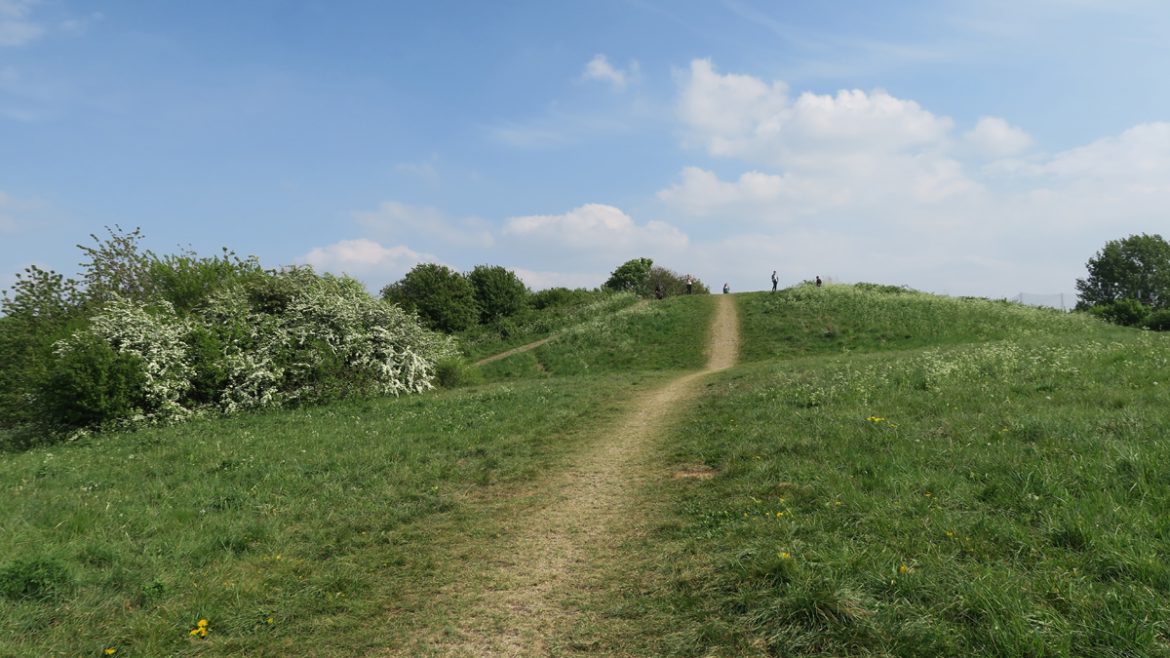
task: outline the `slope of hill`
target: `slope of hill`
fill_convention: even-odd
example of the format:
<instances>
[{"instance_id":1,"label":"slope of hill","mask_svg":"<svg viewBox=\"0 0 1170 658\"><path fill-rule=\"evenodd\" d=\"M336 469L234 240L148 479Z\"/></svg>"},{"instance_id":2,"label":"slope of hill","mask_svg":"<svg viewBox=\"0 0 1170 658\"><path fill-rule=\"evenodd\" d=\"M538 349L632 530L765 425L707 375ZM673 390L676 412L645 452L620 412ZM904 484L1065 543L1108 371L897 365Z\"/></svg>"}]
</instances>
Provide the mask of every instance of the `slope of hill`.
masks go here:
<instances>
[{"instance_id":1,"label":"slope of hill","mask_svg":"<svg viewBox=\"0 0 1170 658\"><path fill-rule=\"evenodd\" d=\"M546 639L548 651L582 655L705 656L1170 655L1170 476L1170 342L1166 335L1120 329L1085 318L982 300L957 300L874 286L831 286L731 296L740 307L740 365L704 379L693 400L665 420L622 509L629 532L598 562L582 547L583 586L562 602L573 612L570 630ZM363 401L205 421L0 456L0 656L58 655L179 656L387 655L405 637L445 635L462 608L447 595L466 588L469 573L497 570L520 517L558 502L560 484L636 401L702 366L714 297L677 297L623 314L608 309L540 348L483 367L490 384L414 397Z\"/></svg>"},{"instance_id":2,"label":"slope of hill","mask_svg":"<svg viewBox=\"0 0 1170 658\"><path fill-rule=\"evenodd\" d=\"M830 656L863 655L1168 655L1170 646L1170 478L1170 340L1164 335L1121 330L1083 318L993 303L841 286L742 296L744 354L756 361L724 375L678 429L670 460L679 473L706 473L709 479L677 478L666 495L670 509L641 548L643 558L629 574L646 574L609 600L612 613L639 616L640 651L665 655Z\"/></svg>"}]
</instances>

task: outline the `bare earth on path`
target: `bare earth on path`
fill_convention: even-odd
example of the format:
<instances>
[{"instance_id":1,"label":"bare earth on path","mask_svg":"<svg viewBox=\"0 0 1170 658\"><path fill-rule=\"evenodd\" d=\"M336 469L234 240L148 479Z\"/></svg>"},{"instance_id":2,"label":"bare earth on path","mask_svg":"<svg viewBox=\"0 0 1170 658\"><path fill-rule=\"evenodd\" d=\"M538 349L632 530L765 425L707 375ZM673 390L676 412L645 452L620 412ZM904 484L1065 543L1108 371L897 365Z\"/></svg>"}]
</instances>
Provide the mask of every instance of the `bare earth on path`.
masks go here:
<instances>
[{"instance_id":1,"label":"bare earth on path","mask_svg":"<svg viewBox=\"0 0 1170 658\"><path fill-rule=\"evenodd\" d=\"M598 586L598 574L621 558L618 548L638 530L639 509L638 493L651 478L662 477L662 469L653 463L653 447L673 413L698 394L697 382L707 374L734 366L738 347L738 325L733 297L723 296L717 298L705 370L676 378L635 400L630 411L614 427L608 428L571 466L544 485L554 492L549 503L514 521L510 541L500 548L495 562L479 570L471 569L458 586L435 593L436 600L460 598L458 619L451 619L446 633L428 632L413 639L414 645L401 647L388 655L433 656L545 656L558 654L558 642L569 634L581 613L579 602Z\"/></svg>"},{"instance_id":2,"label":"bare earth on path","mask_svg":"<svg viewBox=\"0 0 1170 658\"><path fill-rule=\"evenodd\" d=\"M480 366L509 357L516 354L533 350L556 338L561 331L545 338L487 357L475 362L473 366ZM649 300L641 300L618 312L620 313L629 313L645 307L649 304Z\"/></svg>"}]
</instances>

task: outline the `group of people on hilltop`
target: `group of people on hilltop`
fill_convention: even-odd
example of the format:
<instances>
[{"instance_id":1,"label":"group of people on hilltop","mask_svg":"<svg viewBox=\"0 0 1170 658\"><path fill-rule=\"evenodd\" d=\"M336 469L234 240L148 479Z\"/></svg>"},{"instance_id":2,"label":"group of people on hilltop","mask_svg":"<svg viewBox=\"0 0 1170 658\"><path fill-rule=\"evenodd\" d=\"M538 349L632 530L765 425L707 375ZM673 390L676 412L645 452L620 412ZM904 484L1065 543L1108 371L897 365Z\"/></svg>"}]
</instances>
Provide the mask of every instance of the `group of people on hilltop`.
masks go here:
<instances>
[{"instance_id":1,"label":"group of people on hilltop","mask_svg":"<svg viewBox=\"0 0 1170 658\"><path fill-rule=\"evenodd\" d=\"M694 277L688 273L685 277L686 294L693 294ZM774 270L771 275L772 293L776 292L779 281L778 272ZM660 282L655 287L654 293L656 299L663 299L665 296L665 291ZM815 286L819 288L823 285L821 277L818 274L815 278ZM730 293L730 288L729 284L725 282L722 289L724 294Z\"/></svg>"}]
</instances>

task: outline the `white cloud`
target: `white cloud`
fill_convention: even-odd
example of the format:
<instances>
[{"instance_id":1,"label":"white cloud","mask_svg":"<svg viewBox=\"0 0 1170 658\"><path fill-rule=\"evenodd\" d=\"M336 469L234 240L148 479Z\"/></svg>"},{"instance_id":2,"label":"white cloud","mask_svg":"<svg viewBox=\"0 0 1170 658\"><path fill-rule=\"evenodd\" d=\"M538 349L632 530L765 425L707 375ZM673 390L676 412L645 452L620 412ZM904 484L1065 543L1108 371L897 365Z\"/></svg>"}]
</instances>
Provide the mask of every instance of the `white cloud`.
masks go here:
<instances>
[{"instance_id":1,"label":"white cloud","mask_svg":"<svg viewBox=\"0 0 1170 658\"><path fill-rule=\"evenodd\" d=\"M740 173L727 178L701 167L685 167L676 181L657 192L657 199L679 217L703 222L687 226L696 237L685 253L704 277L766 283L768 271L788 268L789 281L820 274L847 281L870 280L956 294L1013 295L1019 292L1070 292L1087 259L1107 240L1132 233L1156 231L1165 224L1165 208L1170 207L1170 122L1148 123L1074 149L1045 155L1026 132L1000 117L986 117L956 136L953 120L883 91L844 90L832 95L801 94L792 99L786 83L717 72L709 60L696 60L679 80L677 103L683 141L725 161L722 171L740 165Z\"/></svg>"},{"instance_id":2,"label":"white cloud","mask_svg":"<svg viewBox=\"0 0 1170 658\"><path fill-rule=\"evenodd\" d=\"M514 268L514 272L528 287L534 290L539 290L556 287L579 288L594 288L600 285L607 277L597 272L582 273L550 271L538 271L522 268Z\"/></svg>"},{"instance_id":3,"label":"white cloud","mask_svg":"<svg viewBox=\"0 0 1170 658\"><path fill-rule=\"evenodd\" d=\"M628 70L619 69L610 64L607 57L603 54L597 54L586 65L581 77L586 80L594 80L609 83L615 90L622 90L629 84L637 79L640 69L638 61L631 61Z\"/></svg>"},{"instance_id":4,"label":"white cloud","mask_svg":"<svg viewBox=\"0 0 1170 658\"><path fill-rule=\"evenodd\" d=\"M674 211L697 217L723 217L775 223L782 223L817 210L844 205L852 198L849 191L838 186L828 185L814 178L804 178L791 174L782 176L753 171L744 172L737 181L724 182L713 172L696 167L686 167L681 173L681 181L657 193L658 198Z\"/></svg>"},{"instance_id":5,"label":"white cloud","mask_svg":"<svg viewBox=\"0 0 1170 658\"><path fill-rule=\"evenodd\" d=\"M489 247L495 242L487 222L475 217L452 219L439 210L432 207L410 205L395 201L385 201L376 210L354 213L359 225L378 237L392 241L417 243L423 240L445 245Z\"/></svg>"},{"instance_id":6,"label":"white cloud","mask_svg":"<svg viewBox=\"0 0 1170 658\"><path fill-rule=\"evenodd\" d=\"M842 90L835 96L804 93L790 103L787 85L779 80L770 84L751 76L717 73L709 60L694 60L688 75L681 79L679 115L687 132L687 142L701 144L711 155L736 158L769 165L833 168L848 163L858 155L920 152L937 147L953 127L950 118L935 116L912 101L896 98L883 91Z\"/></svg>"},{"instance_id":7,"label":"white cloud","mask_svg":"<svg viewBox=\"0 0 1170 658\"><path fill-rule=\"evenodd\" d=\"M506 236L532 242L539 242L572 249L596 250L600 249L609 252L643 248L674 248L686 246L688 237L672 225L659 221L650 221L643 225L636 224L633 219L619 208L602 204L586 204L563 214L555 215L535 215L509 218L506 222L503 232Z\"/></svg>"},{"instance_id":8,"label":"white cloud","mask_svg":"<svg viewBox=\"0 0 1170 658\"><path fill-rule=\"evenodd\" d=\"M1167 175L1170 171L1170 122L1139 124L1118 136L1098 140L1085 146L1058 153L1048 162L1038 168L1038 173L1062 178L1108 180L1139 184L1168 184Z\"/></svg>"},{"instance_id":9,"label":"white cloud","mask_svg":"<svg viewBox=\"0 0 1170 658\"><path fill-rule=\"evenodd\" d=\"M36 2L32 0L0 0L0 46L7 46L12 47L24 45L44 35L45 29L39 24L28 19Z\"/></svg>"},{"instance_id":10,"label":"white cloud","mask_svg":"<svg viewBox=\"0 0 1170 658\"><path fill-rule=\"evenodd\" d=\"M1003 158L1017 155L1029 149L1033 144L1033 139L1023 130L1011 125L1002 118L985 116L980 118L973 129L964 136L965 141L979 154L991 158Z\"/></svg>"},{"instance_id":11,"label":"white cloud","mask_svg":"<svg viewBox=\"0 0 1170 658\"><path fill-rule=\"evenodd\" d=\"M386 247L371 239L361 238L340 241L331 245L314 248L299 260L310 265L317 270L350 275L363 280L375 290L385 284L399 279L414 266L423 262L438 262L434 256L415 251L405 246Z\"/></svg>"}]
</instances>

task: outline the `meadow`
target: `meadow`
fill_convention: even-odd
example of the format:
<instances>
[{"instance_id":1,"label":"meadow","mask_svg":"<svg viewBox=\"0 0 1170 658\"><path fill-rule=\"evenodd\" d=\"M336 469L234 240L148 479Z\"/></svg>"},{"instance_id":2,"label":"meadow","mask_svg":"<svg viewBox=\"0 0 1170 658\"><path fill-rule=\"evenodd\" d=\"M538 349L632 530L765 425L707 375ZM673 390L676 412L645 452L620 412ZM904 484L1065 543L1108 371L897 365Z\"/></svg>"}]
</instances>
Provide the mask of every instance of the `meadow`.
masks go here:
<instances>
[{"instance_id":1,"label":"meadow","mask_svg":"<svg viewBox=\"0 0 1170 658\"><path fill-rule=\"evenodd\" d=\"M741 365L707 379L693 407L679 410L670 431L655 442L662 477L642 483L638 533L620 546L624 556L589 594L574 632L555 643L556 655L707 656L1170 655L1170 417L1170 342L1165 335L1119 328L1079 315L860 284L735 295L741 320ZM434 596L495 559L509 522L541 502L543 478L570 463L636 396L702 364L712 297L676 297L622 313L603 308L581 322L557 321L558 337L535 350L484 366L481 385L406 397L350 401L91 437L72 443L0 455L0 656L371 656L417 632L442 632L445 619L428 611Z\"/></svg>"}]
</instances>

